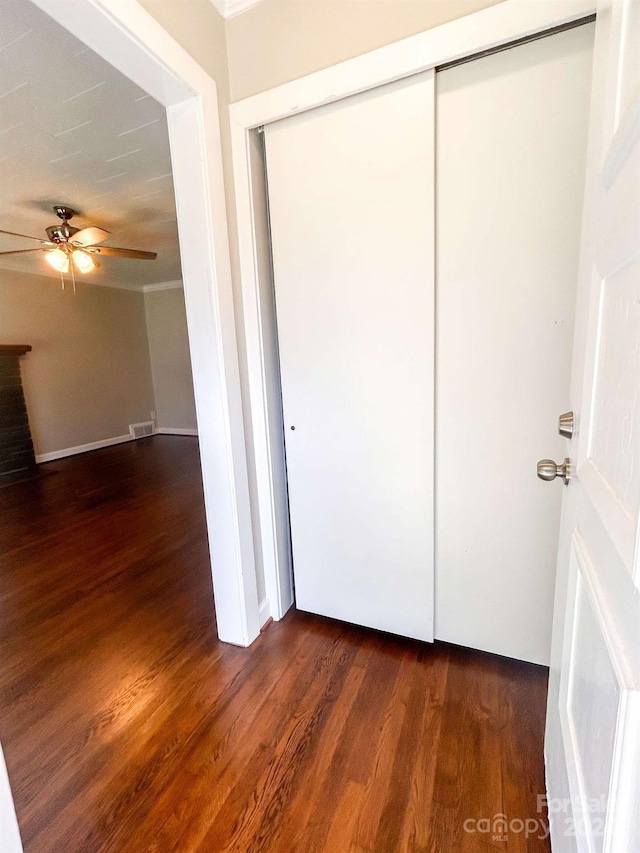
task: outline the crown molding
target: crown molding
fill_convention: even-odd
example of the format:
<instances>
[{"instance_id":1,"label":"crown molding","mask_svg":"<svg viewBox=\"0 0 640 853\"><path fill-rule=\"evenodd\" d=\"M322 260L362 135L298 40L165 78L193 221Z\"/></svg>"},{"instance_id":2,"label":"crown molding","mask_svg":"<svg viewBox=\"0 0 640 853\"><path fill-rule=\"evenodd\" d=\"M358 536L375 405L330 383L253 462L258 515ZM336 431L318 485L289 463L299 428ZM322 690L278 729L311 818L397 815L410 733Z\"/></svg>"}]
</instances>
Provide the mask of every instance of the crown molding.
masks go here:
<instances>
[{"instance_id":1,"label":"crown molding","mask_svg":"<svg viewBox=\"0 0 640 853\"><path fill-rule=\"evenodd\" d=\"M263 0L209 0L219 14L226 19L238 15L261 2Z\"/></svg>"},{"instance_id":2,"label":"crown molding","mask_svg":"<svg viewBox=\"0 0 640 853\"><path fill-rule=\"evenodd\" d=\"M84 279L80 281L76 279L77 284L89 285L99 287L137 292L142 292L142 285L139 285L131 283L112 281L106 282L95 281L95 280Z\"/></svg>"},{"instance_id":3,"label":"crown molding","mask_svg":"<svg viewBox=\"0 0 640 853\"><path fill-rule=\"evenodd\" d=\"M3 273L9 273L30 279L45 280L51 282L59 287L61 283L60 274L49 269L43 264L41 268L34 270L28 270L15 261L12 262L5 260L0 268L0 280L1 282ZM142 285L140 285L110 280L106 282L102 281L96 281L90 277L78 276L75 284L85 286L87 285L142 292ZM68 274L65 278L65 287L72 287L72 281Z\"/></svg>"},{"instance_id":4,"label":"crown molding","mask_svg":"<svg viewBox=\"0 0 640 853\"><path fill-rule=\"evenodd\" d=\"M182 288L183 284L182 280L167 281L145 284L126 282L110 279L106 281L98 281L88 276L77 276L76 281L77 285L89 285L97 287L117 289L141 293L160 291ZM5 261L0 268L0 282L3 272L18 274L26 277L49 280L60 286L60 277L58 273L46 269L44 264L42 269L34 270L26 270L16 262ZM71 279L67 276L64 284L71 287Z\"/></svg>"},{"instance_id":5,"label":"crown molding","mask_svg":"<svg viewBox=\"0 0 640 853\"><path fill-rule=\"evenodd\" d=\"M183 289L183 284L182 280L160 282L142 285L139 289L144 293L177 289Z\"/></svg>"}]
</instances>

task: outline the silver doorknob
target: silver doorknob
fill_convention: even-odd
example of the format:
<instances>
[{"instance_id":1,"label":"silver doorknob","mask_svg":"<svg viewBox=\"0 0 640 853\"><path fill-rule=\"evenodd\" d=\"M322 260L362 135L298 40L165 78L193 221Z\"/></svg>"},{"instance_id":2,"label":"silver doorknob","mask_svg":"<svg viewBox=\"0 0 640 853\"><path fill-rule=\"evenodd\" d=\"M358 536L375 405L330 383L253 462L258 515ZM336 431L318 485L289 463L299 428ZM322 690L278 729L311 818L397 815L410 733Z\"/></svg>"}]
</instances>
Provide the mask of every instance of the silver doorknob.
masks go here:
<instances>
[{"instance_id":1,"label":"silver doorknob","mask_svg":"<svg viewBox=\"0 0 640 853\"><path fill-rule=\"evenodd\" d=\"M559 477L563 480L564 484L567 485L570 478L570 460L568 456L560 466L554 460L546 459L540 460L537 464L537 476L542 480L547 481L551 481Z\"/></svg>"}]
</instances>

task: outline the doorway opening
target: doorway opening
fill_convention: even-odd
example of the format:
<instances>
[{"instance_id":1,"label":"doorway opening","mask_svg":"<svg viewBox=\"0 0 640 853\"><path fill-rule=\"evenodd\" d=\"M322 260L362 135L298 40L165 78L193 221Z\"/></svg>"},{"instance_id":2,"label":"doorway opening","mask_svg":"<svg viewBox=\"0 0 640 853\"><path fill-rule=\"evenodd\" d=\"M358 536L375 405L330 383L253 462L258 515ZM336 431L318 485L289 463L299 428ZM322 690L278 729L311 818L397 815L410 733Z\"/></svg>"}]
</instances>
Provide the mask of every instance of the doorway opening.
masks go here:
<instances>
[{"instance_id":1,"label":"doorway opening","mask_svg":"<svg viewBox=\"0 0 640 853\"><path fill-rule=\"evenodd\" d=\"M207 527L219 638L246 647L260 634L240 376L228 248L216 83L178 46L142 7L126 3L114 10L98 3L64 6L50 0L38 0L35 5L166 108L171 151L171 163L177 203L177 217L204 490Z\"/></svg>"},{"instance_id":2,"label":"doorway opening","mask_svg":"<svg viewBox=\"0 0 640 853\"><path fill-rule=\"evenodd\" d=\"M37 832L39 795L92 757L85 733L119 707L125 718L147 713L165 700L161 685L197 648L218 645L179 247L166 108L28 0L6 0L0 22L0 76L3 82L0 230L0 295L0 358L12 364L2 371L2 443L10 455L29 448L31 461L21 478L21 470L0 468L0 499L3 602L0 731L25 843ZM49 266L53 224L74 242L59 271ZM63 84L52 92L50 70L54 63ZM84 274L75 251L90 268Z\"/></svg>"}]
</instances>

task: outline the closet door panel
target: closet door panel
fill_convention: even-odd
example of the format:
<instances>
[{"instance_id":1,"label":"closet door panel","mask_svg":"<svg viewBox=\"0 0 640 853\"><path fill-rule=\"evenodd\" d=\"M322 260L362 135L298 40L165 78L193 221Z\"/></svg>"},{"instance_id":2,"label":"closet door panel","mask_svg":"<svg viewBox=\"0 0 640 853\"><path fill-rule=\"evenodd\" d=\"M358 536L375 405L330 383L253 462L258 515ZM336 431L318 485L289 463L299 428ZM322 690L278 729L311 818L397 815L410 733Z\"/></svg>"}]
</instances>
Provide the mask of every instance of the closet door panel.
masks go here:
<instances>
[{"instance_id":1,"label":"closet door panel","mask_svg":"<svg viewBox=\"0 0 640 853\"><path fill-rule=\"evenodd\" d=\"M560 461L574 452L569 441L557 433L558 416L568 408L584 182L594 27L589 24L437 73L436 159L437 335L436 499L437 539L436 588L436 638L544 665L549 663L557 546L563 488L560 482L546 483L536 479L536 461L549 457Z\"/></svg>"},{"instance_id":2,"label":"closet door panel","mask_svg":"<svg viewBox=\"0 0 640 853\"><path fill-rule=\"evenodd\" d=\"M296 598L300 609L422 640L433 640L434 317L433 224L433 72L428 73L266 126L265 132Z\"/></svg>"}]
</instances>

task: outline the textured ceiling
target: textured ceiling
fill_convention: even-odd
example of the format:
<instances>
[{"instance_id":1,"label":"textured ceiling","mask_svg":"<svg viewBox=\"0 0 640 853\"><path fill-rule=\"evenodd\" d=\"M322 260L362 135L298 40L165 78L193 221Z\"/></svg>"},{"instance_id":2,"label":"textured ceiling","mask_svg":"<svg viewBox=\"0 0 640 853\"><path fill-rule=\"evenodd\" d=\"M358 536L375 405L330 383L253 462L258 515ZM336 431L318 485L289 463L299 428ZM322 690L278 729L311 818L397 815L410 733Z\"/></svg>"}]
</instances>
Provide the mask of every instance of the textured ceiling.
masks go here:
<instances>
[{"instance_id":1,"label":"textured ceiling","mask_svg":"<svg viewBox=\"0 0 640 853\"><path fill-rule=\"evenodd\" d=\"M45 228L59 221L51 209L54 203L64 203L82 213L71 222L74 226L99 225L112 233L105 245L157 251L159 257L153 261L101 258L99 269L90 274L91 282L114 286L134 286L181 279L171 163L165 109L157 102L27 0L0 0L0 228L46 239ZM56 275L38 252L23 256L0 257L0 267ZM0 251L36 247L28 240L0 235Z\"/></svg>"}]
</instances>

